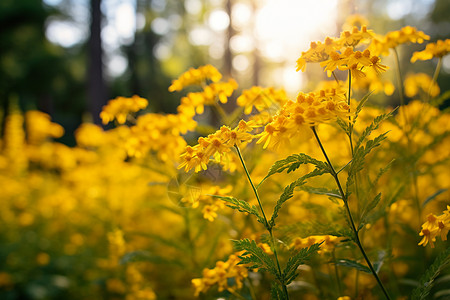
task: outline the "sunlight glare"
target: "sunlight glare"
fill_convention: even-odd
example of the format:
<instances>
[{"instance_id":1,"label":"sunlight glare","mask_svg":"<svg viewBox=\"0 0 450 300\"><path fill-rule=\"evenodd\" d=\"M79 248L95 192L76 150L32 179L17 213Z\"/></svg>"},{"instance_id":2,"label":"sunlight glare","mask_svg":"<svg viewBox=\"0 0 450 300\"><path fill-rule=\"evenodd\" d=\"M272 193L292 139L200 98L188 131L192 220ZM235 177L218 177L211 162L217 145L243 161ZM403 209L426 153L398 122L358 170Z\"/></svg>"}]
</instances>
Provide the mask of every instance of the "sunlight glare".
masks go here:
<instances>
[{"instance_id":1,"label":"sunlight glare","mask_svg":"<svg viewBox=\"0 0 450 300\"><path fill-rule=\"evenodd\" d=\"M267 0L257 13L256 18L256 35L260 49L262 55L277 62L285 62L292 67L294 73L295 71L295 63L301 52L307 50L311 41L322 40L327 36L333 36L336 32L335 23L337 15L337 0L322 0L310 1L288 0ZM296 78L285 87L290 92L298 90L301 80Z\"/></svg>"}]
</instances>

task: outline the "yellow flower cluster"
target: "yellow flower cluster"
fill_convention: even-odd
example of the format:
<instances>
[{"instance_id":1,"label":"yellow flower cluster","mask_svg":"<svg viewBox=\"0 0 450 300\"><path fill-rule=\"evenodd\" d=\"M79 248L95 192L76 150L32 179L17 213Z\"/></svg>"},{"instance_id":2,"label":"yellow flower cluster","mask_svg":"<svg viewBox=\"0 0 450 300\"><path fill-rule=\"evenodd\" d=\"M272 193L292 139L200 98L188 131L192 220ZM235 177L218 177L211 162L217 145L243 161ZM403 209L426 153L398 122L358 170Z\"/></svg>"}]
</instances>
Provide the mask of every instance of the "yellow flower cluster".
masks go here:
<instances>
[{"instance_id":1,"label":"yellow flower cluster","mask_svg":"<svg viewBox=\"0 0 450 300\"><path fill-rule=\"evenodd\" d=\"M230 184L224 188L217 186L212 186L202 189L200 193L196 194L190 193L185 195L181 200L182 202L190 204L192 208L198 208L201 204L203 217L212 223L217 217L217 211L226 207L223 201L216 198L210 195L221 196L228 196L233 188Z\"/></svg>"},{"instance_id":2,"label":"yellow flower cluster","mask_svg":"<svg viewBox=\"0 0 450 300\"><path fill-rule=\"evenodd\" d=\"M266 125L264 130L259 136L258 144L263 142L263 148L272 148L276 149L282 145L289 145L293 140L305 137L305 132L310 133L309 127L340 117L348 116L350 108L346 101L345 93L343 90L331 89L327 89L316 92L306 93L299 93L296 102L290 101L286 102L277 114L273 117L273 121Z\"/></svg>"},{"instance_id":3,"label":"yellow flower cluster","mask_svg":"<svg viewBox=\"0 0 450 300\"><path fill-rule=\"evenodd\" d=\"M137 124L122 131L126 132L123 145L126 149L127 155L134 157L141 157L149 151L154 151L163 162L169 159L175 160L187 144L181 135L188 131L193 130L196 126L196 122L191 118L181 114L169 114L165 115L149 113L141 116L137 120Z\"/></svg>"},{"instance_id":4,"label":"yellow flower cluster","mask_svg":"<svg viewBox=\"0 0 450 300\"><path fill-rule=\"evenodd\" d=\"M202 278L198 278L192 279L192 283L195 288L195 294L196 298L201 292L206 292L208 289L217 284L219 292L226 290L233 291L241 289L243 285L243 279L248 276L248 272L246 267L242 265L237 264L242 260L236 255L234 254L229 256L228 260L226 262L220 261L216 262L215 268L211 269L204 269L202 274ZM233 278L237 287L231 286L230 287L228 279Z\"/></svg>"},{"instance_id":5,"label":"yellow flower cluster","mask_svg":"<svg viewBox=\"0 0 450 300\"><path fill-rule=\"evenodd\" d=\"M127 115L132 112L136 112L147 107L148 103L147 100L136 95L135 95L130 98L122 97L118 97L115 99L111 100L104 106L100 115L103 124L107 124L112 121L116 119L119 124L124 124L127 119Z\"/></svg>"},{"instance_id":6,"label":"yellow flower cluster","mask_svg":"<svg viewBox=\"0 0 450 300\"><path fill-rule=\"evenodd\" d=\"M370 69L374 70L378 74L387 70L387 66L381 64L379 56L371 55L371 52L368 48L363 51L355 51L354 47L362 42L371 40L373 36L372 32L368 30L364 25L360 31L356 26L352 32L348 31L342 32L340 38L336 39L327 37L323 43L319 42L311 43L310 49L306 52L302 52L301 56L297 61L297 71L301 70L306 71L306 63L311 62L319 62L321 67L326 71L328 76L331 76L332 72L337 69L342 70L351 70L352 77L360 78L365 77L364 72Z\"/></svg>"},{"instance_id":7,"label":"yellow flower cluster","mask_svg":"<svg viewBox=\"0 0 450 300\"><path fill-rule=\"evenodd\" d=\"M447 40L439 40L435 43L431 43L427 44L425 50L418 52L414 52L411 58L411 62L413 63L417 61L418 60L429 60L433 58L434 57L438 57L438 58L442 57L446 55L450 52L450 39L445 39Z\"/></svg>"},{"instance_id":8,"label":"yellow flower cluster","mask_svg":"<svg viewBox=\"0 0 450 300\"><path fill-rule=\"evenodd\" d=\"M86 148L93 148L97 147L101 145L105 142L105 133L101 127L91 123L82 123L79 127L75 132L75 136L76 140L78 146Z\"/></svg>"},{"instance_id":9,"label":"yellow flower cluster","mask_svg":"<svg viewBox=\"0 0 450 300\"><path fill-rule=\"evenodd\" d=\"M229 97L232 95L233 91L237 89L238 85L234 79L231 79L227 82L222 82L212 83L204 87L202 92L194 92L188 93L186 97L182 97L181 102L177 109L179 113L188 116L193 117L196 113L201 115L204 111L204 105L214 105L217 97L221 103L227 103Z\"/></svg>"},{"instance_id":10,"label":"yellow flower cluster","mask_svg":"<svg viewBox=\"0 0 450 300\"><path fill-rule=\"evenodd\" d=\"M206 65L198 68L197 69L191 68L180 76L178 79L172 81L172 83L169 89L170 92L179 91L191 85L197 85L202 83L207 80L211 80L213 82L217 82L223 77L220 73L216 68L211 65Z\"/></svg>"},{"instance_id":11,"label":"yellow flower cluster","mask_svg":"<svg viewBox=\"0 0 450 300\"><path fill-rule=\"evenodd\" d=\"M355 26L352 31L343 31L340 36L340 38L333 38L327 37L324 42L312 42L310 45L310 49L302 53L300 57L297 61L297 71L301 70L304 72L306 69L306 63L313 62L323 62L328 60L333 61L338 61L339 59L337 55L340 55L338 52L342 50L342 54L349 47L352 49L359 44L370 40L373 36L372 31L368 30L364 25L360 30ZM347 52L346 57L352 54ZM334 59L330 57L333 55Z\"/></svg>"},{"instance_id":12,"label":"yellow flower cluster","mask_svg":"<svg viewBox=\"0 0 450 300\"><path fill-rule=\"evenodd\" d=\"M414 74L408 74L404 82L405 95L409 97L415 97L419 92L421 90L427 94L429 93L432 98L440 94L440 89L436 82L434 82L430 76L424 73L416 73Z\"/></svg>"},{"instance_id":13,"label":"yellow flower cluster","mask_svg":"<svg viewBox=\"0 0 450 300\"><path fill-rule=\"evenodd\" d=\"M259 112L262 112L271 108L274 104L280 106L284 104L287 100L286 92L282 89L276 90L272 87L268 88L263 88L258 86L254 86L251 88L243 91L241 95L237 99L237 104L242 107L244 107L244 113L249 115L252 111L253 107Z\"/></svg>"},{"instance_id":14,"label":"yellow flower cluster","mask_svg":"<svg viewBox=\"0 0 450 300\"><path fill-rule=\"evenodd\" d=\"M30 144L39 144L43 142L48 138L59 138L64 134L64 130L62 126L56 123L51 122L50 116L48 114L38 111L33 110L29 111L25 114L26 127L27 131L27 139Z\"/></svg>"},{"instance_id":15,"label":"yellow flower cluster","mask_svg":"<svg viewBox=\"0 0 450 300\"><path fill-rule=\"evenodd\" d=\"M316 236L311 236L304 238L302 238L298 237L294 239L290 246L290 247L295 249L298 250L312 246L314 244L318 243L322 243L320 247L322 253L323 252L328 252L332 251L337 244L342 240L342 238L330 235L314 235Z\"/></svg>"},{"instance_id":16,"label":"yellow flower cluster","mask_svg":"<svg viewBox=\"0 0 450 300\"><path fill-rule=\"evenodd\" d=\"M181 155L182 161L178 168L184 168L187 173L193 167L197 173L202 170L206 170L210 157L214 157L217 162L219 162L223 159L227 159L226 155L234 145L240 146L243 143L251 141L254 137L253 135L249 133L255 126L252 121L247 122L243 120L241 120L236 128L232 130L227 126L223 126L218 130L216 132L205 137L200 137L198 140L198 144L192 147L191 146L187 146L184 153Z\"/></svg>"},{"instance_id":17,"label":"yellow flower cluster","mask_svg":"<svg viewBox=\"0 0 450 300\"><path fill-rule=\"evenodd\" d=\"M418 30L415 28L410 26L406 26L396 31L392 31L383 36L375 36L373 39L369 49L371 49L375 54L387 56L389 53L389 49L397 47L399 45L407 43L418 43L420 44L424 42L424 40L428 40L431 38L423 32Z\"/></svg>"},{"instance_id":18,"label":"yellow flower cluster","mask_svg":"<svg viewBox=\"0 0 450 300\"><path fill-rule=\"evenodd\" d=\"M439 216L435 216L434 214L430 214L427 216L427 220L422 226L421 231L419 235L423 237L419 244L425 246L429 243L433 249L435 240L436 242L436 237L440 236L442 241L447 241L447 235L450 229L450 206L447 206L447 209L443 211L443 214Z\"/></svg>"},{"instance_id":19,"label":"yellow flower cluster","mask_svg":"<svg viewBox=\"0 0 450 300\"><path fill-rule=\"evenodd\" d=\"M389 79L383 78L372 68L366 69L364 73L365 77L356 78L352 82L352 89L355 90L372 91L376 94L377 93L384 92L385 95L390 96L394 93L395 87Z\"/></svg>"}]
</instances>

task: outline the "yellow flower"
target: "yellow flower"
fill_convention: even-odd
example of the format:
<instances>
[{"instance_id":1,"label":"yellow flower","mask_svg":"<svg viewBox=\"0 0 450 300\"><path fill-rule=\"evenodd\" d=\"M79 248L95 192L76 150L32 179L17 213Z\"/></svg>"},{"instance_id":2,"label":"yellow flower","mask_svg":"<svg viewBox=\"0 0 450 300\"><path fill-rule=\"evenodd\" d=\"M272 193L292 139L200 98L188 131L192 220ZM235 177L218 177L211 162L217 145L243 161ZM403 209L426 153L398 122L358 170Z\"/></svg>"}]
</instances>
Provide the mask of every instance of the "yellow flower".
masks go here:
<instances>
[{"instance_id":1,"label":"yellow flower","mask_svg":"<svg viewBox=\"0 0 450 300\"><path fill-rule=\"evenodd\" d=\"M373 38L373 33L371 30L367 30L366 26L364 25L363 25L360 31L357 27L353 27L352 31L343 31L340 36L340 37L337 42L343 46L348 47L353 47L357 46L360 42L364 42L369 40Z\"/></svg>"},{"instance_id":2,"label":"yellow flower","mask_svg":"<svg viewBox=\"0 0 450 300\"><path fill-rule=\"evenodd\" d=\"M97 147L101 145L105 142L106 135L101 127L94 124L87 123L83 123L75 132L75 136L78 146L83 147Z\"/></svg>"},{"instance_id":3,"label":"yellow flower","mask_svg":"<svg viewBox=\"0 0 450 300\"><path fill-rule=\"evenodd\" d=\"M411 98L415 96L419 93L419 89L426 93L430 93L430 96L434 97L440 94L440 89L436 82L433 82L432 78L428 75L424 73L418 73L414 74L408 74L404 82L405 92L406 96L411 97Z\"/></svg>"},{"instance_id":4,"label":"yellow flower","mask_svg":"<svg viewBox=\"0 0 450 300\"><path fill-rule=\"evenodd\" d=\"M332 38L327 37L323 43L319 41L317 42L311 42L310 47L306 52L302 52L301 56L297 61L297 71L301 70L303 73L306 69L306 63L313 62L321 62L325 61L329 59L330 53L337 51L341 48L341 43Z\"/></svg>"},{"instance_id":5,"label":"yellow flower","mask_svg":"<svg viewBox=\"0 0 450 300\"><path fill-rule=\"evenodd\" d=\"M103 106L102 112L100 113L100 117L105 125L116 119L119 124L123 124L126 122L128 114L132 112L136 112L147 107L148 103L147 100L136 95L135 95L130 98L118 97L109 101L107 105Z\"/></svg>"},{"instance_id":6,"label":"yellow flower","mask_svg":"<svg viewBox=\"0 0 450 300\"><path fill-rule=\"evenodd\" d=\"M180 114L183 114L188 117L192 117L196 114L203 114L205 105L213 105L217 103L217 100L223 103L227 103L228 99L232 94L233 92L238 86L236 81L231 78L228 82L224 82L212 83L204 88L202 92L192 92L187 94L187 96L183 97L180 104L177 109Z\"/></svg>"},{"instance_id":7,"label":"yellow flower","mask_svg":"<svg viewBox=\"0 0 450 300\"><path fill-rule=\"evenodd\" d=\"M296 102L290 101L286 102L270 123L266 125L264 131L259 136L258 144L262 143L264 149L268 147L275 149L290 144L293 139L310 138L310 132L309 127L341 117L346 117L349 113L349 107L343 90L329 89L317 91L306 94L300 92Z\"/></svg>"},{"instance_id":8,"label":"yellow flower","mask_svg":"<svg viewBox=\"0 0 450 300\"><path fill-rule=\"evenodd\" d=\"M50 116L48 114L38 111L33 110L29 111L25 115L26 126L27 132L28 142L35 145L44 142L48 138L59 138L64 134L64 130L62 126L58 124L51 122Z\"/></svg>"},{"instance_id":9,"label":"yellow flower","mask_svg":"<svg viewBox=\"0 0 450 300\"><path fill-rule=\"evenodd\" d=\"M400 29L400 30L388 32L385 36L376 36L374 37L370 46L371 51L377 55L383 55L385 56L389 54L389 49L397 47L399 45L407 43L418 43L420 44L424 42L424 40L429 40L430 37L423 32L419 31L415 28L410 26L407 26Z\"/></svg>"},{"instance_id":10,"label":"yellow flower","mask_svg":"<svg viewBox=\"0 0 450 300\"><path fill-rule=\"evenodd\" d=\"M270 109L273 105L277 106L281 105L285 103L287 98L285 91L281 89L276 91L274 88L263 88L258 86L254 86L250 89L244 90L241 95L237 99L237 104L242 107L244 107L244 113L249 115L252 111L253 107L260 112Z\"/></svg>"},{"instance_id":11,"label":"yellow flower","mask_svg":"<svg viewBox=\"0 0 450 300\"><path fill-rule=\"evenodd\" d=\"M418 60L428 60L433 58L434 57L438 57L438 58L442 57L446 55L450 52L450 39L445 39L447 40L439 40L435 43L431 43L427 44L425 50L418 52L414 52L411 58L411 62L413 63L417 61Z\"/></svg>"},{"instance_id":12,"label":"yellow flower","mask_svg":"<svg viewBox=\"0 0 450 300\"><path fill-rule=\"evenodd\" d=\"M422 226L421 231L419 235L423 237L419 244L425 246L429 243L432 248L434 248L434 242L436 241L436 237L440 236L443 241L447 240L447 236L450 229L450 216L449 211L450 207L447 205L447 210L443 212L443 214L439 216L436 216L432 213L427 216L427 220Z\"/></svg>"},{"instance_id":13,"label":"yellow flower","mask_svg":"<svg viewBox=\"0 0 450 300\"><path fill-rule=\"evenodd\" d=\"M196 69L192 68L180 75L178 79L172 81L172 83L169 88L169 92L180 91L188 86L195 85L200 85L206 82L206 80L210 80L213 82L218 82L222 77L219 71L211 65L206 65L200 67Z\"/></svg>"},{"instance_id":14,"label":"yellow flower","mask_svg":"<svg viewBox=\"0 0 450 300\"><path fill-rule=\"evenodd\" d=\"M343 29L346 30L351 30L355 27L360 27L369 25L369 22L367 18L362 15L358 14L354 14L347 17L343 25Z\"/></svg>"},{"instance_id":15,"label":"yellow flower","mask_svg":"<svg viewBox=\"0 0 450 300\"><path fill-rule=\"evenodd\" d=\"M310 236L305 238L302 238L298 237L294 239L290 246L292 248L298 250L312 246L314 244L318 243L322 243L320 247L320 249L319 253L328 252L332 251L337 244L342 240L342 238L330 235L318 235L314 236Z\"/></svg>"},{"instance_id":16,"label":"yellow flower","mask_svg":"<svg viewBox=\"0 0 450 300\"><path fill-rule=\"evenodd\" d=\"M240 145L253 139L253 135L248 132L254 129L256 126L251 122L246 122L242 120L236 128L232 130L226 126L222 126L218 131L205 137L198 138L198 144L193 147L187 146L184 153L181 156L182 162L178 167L179 169L184 168L187 173L193 167L197 173L202 170L206 170L210 157L214 157L219 162L231 150L229 149L235 145Z\"/></svg>"},{"instance_id":17,"label":"yellow flower","mask_svg":"<svg viewBox=\"0 0 450 300\"><path fill-rule=\"evenodd\" d=\"M212 286L217 285L219 292L226 290L233 291L236 289L241 289L243 286L243 282L244 278L248 277L248 272L245 266L237 264L242 260L236 255L230 255L227 261L220 261L216 262L215 268L211 269L204 269L202 273L202 278L195 278L191 281L195 289L195 296L197 297L200 293L208 291ZM230 278L234 278L235 286L230 284L234 281L229 281Z\"/></svg>"}]
</instances>

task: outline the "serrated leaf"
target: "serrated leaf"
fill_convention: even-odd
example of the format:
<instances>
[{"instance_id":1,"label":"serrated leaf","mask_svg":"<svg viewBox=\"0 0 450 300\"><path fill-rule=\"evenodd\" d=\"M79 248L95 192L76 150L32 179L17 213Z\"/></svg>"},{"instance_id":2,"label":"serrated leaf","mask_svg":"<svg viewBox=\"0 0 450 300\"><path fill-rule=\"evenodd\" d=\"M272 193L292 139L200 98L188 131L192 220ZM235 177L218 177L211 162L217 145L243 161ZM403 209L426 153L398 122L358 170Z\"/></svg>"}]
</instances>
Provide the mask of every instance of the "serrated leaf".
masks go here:
<instances>
[{"instance_id":1,"label":"serrated leaf","mask_svg":"<svg viewBox=\"0 0 450 300\"><path fill-rule=\"evenodd\" d=\"M283 172L283 171L287 170L287 173L294 171L299 168L303 164L312 164L316 166L316 168L329 172L331 170L326 163L313 158L305 154L301 153L299 154L295 154L291 155L284 159L278 161L273 164L268 173L258 185L258 188L266 179L274 174Z\"/></svg>"},{"instance_id":2,"label":"serrated leaf","mask_svg":"<svg viewBox=\"0 0 450 300\"><path fill-rule=\"evenodd\" d=\"M341 195L340 195L338 190L331 190L324 188L317 188L306 186L302 186L301 189L309 193L313 194L322 195L326 195L330 197L339 198L337 199L342 199Z\"/></svg>"},{"instance_id":3,"label":"serrated leaf","mask_svg":"<svg viewBox=\"0 0 450 300\"><path fill-rule=\"evenodd\" d=\"M384 168L380 168L374 180L372 181L369 180L369 183L371 187L371 191L372 190L376 187L378 182L382 175L386 173L392 166L392 165L395 160L395 159L391 160Z\"/></svg>"},{"instance_id":4,"label":"serrated leaf","mask_svg":"<svg viewBox=\"0 0 450 300\"><path fill-rule=\"evenodd\" d=\"M359 114L373 92L374 91L371 91L365 95L359 102L357 107L352 121L353 125L356 123L356 119L358 118Z\"/></svg>"},{"instance_id":5,"label":"serrated leaf","mask_svg":"<svg viewBox=\"0 0 450 300\"><path fill-rule=\"evenodd\" d=\"M247 202L243 200L239 200L233 197L227 197L223 196L211 195L212 196L228 203L227 206L233 209L237 209L238 211L254 215L257 217L257 221L263 224L264 225L266 225L264 219L260 214L257 207L255 205L251 205Z\"/></svg>"},{"instance_id":6,"label":"serrated leaf","mask_svg":"<svg viewBox=\"0 0 450 300\"><path fill-rule=\"evenodd\" d=\"M288 200L293 197L293 192L296 187L304 184L306 179L322 175L328 171L316 168L311 172L299 178L298 179L287 186L285 188L282 194L278 200L274 208L274 211L271 218L269 222L269 226L270 228L275 226L275 220L278 216L278 213L284 203Z\"/></svg>"},{"instance_id":7,"label":"serrated leaf","mask_svg":"<svg viewBox=\"0 0 450 300\"><path fill-rule=\"evenodd\" d=\"M434 199L439 195L448 190L447 188L443 189L440 189L433 194L428 197L427 198L423 203L422 206L423 207L427 206L425 205L427 204Z\"/></svg>"},{"instance_id":8,"label":"serrated leaf","mask_svg":"<svg viewBox=\"0 0 450 300\"><path fill-rule=\"evenodd\" d=\"M345 121L340 118L336 119L337 123L349 137L351 135L352 129L350 125L347 121Z\"/></svg>"},{"instance_id":9,"label":"serrated leaf","mask_svg":"<svg viewBox=\"0 0 450 300\"><path fill-rule=\"evenodd\" d=\"M320 250L320 246L323 242L319 244L314 244L308 248L304 248L289 258L286 266L283 272L282 279L283 277L283 283L286 285L290 284L298 275L297 271L298 267L306 261L310 259L311 255L315 253Z\"/></svg>"},{"instance_id":10,"label":"serrated leaf","mask_svg":"<svg viewBox=\"0 0 450 300\"><path fill-rule=\"evenodd\" d=\"M395 108L394 110L388 113L383 114L376 117L369 126L367 126L361 134L354 147L355 151L361 146L364 141L374 130L378 129L379 125L385 120L392 116L393 112L394 114Z\"/></svg>"},{"instance_id":11,"label":"serrated leaf","mask_svg":"<svg viewBox=\"0 0 450 300\"><path fill-rule=\"evenodd\" d=\"M276 283L273 283L271 289L271 299L274 300L287 300L287 298L282 289L280 285Z\"/></svg>"},{"instance_id":12,"label":"serrated leaf","mask_svg":"<svg viewBox=\"0 0 450 300\"><path fill-rule=\"evenodd\" d=\"M425 272L422 276L419 282L419 286L413 290L412 296L411 300L422 300L427 298L434 284L434 280L438 277L441 272L450 262L450 247L445 250L439 254L433 263Z\"/></svg>"},{"instance_id":13,"label":"serrated leaf","mask_svg":"<svg viewBox=\"0 0 450 300\"><path fill-rule=\"evenodd\" d=\"M373 268L374 268L376 273L378 274L381 269L382 266L387 255L387 252L384 250L379 250L377 260L373 262Z\"/></svg>"},{"instance_id":14,"label":"serrated leaf","mask_svg":"<svg viewBox=\"0 0 450 300\"><path fill-rule=\"evenodd\" d=\"M353 159L348 172L347 189L347 194L350 187L354 182L354 177L357 173L363 169L365 162L365 158L375 147L379 146L381 142L387 138L387 132L379 135L372 140L368 140L364 146L355 147Z\"/></svg>"},{"instance_id":15,"label":"serrated leaf","mask_svg":"<svg viewBox=\"0 0 450 300\"><path fill-rule=\"evenodd\" d=\"M246 251L240 255L241 261L239 264L247 264L250 269L258 268L262 270L266 270L273 275L281 282L281 278L277 271L277 270L273 261L261 248L257 246L256 241L247 239L240 240L233 240L234 247L236 251Z\"/></svg>"},{"instance_id":16,"label":"serrated leaf","mask_svg":"<svg viewBox=\"0 0 450 300\"><path fill-rule=\"evenodd\" d=\"M336 265L342 266L349 267L371 274L370 268L357 262L352 260L346 259L339 259L336 261Z\"/></svg>"},{"instance_id":17,"label":"serrated leaf","mask_svg":"<svg viewBox=\"0 0 450 300\"><path fill-rule=\"evenodd\" d=\"M304 236L321 235L332 235L338 237L343 237L351 239L354 237L353 232L349 227L342 227L338 224L334 223L314 222L308 222L304 223L298 223L286 226L279 229L281 231L286 235L292 237Z\"/></svg>"},{"instance_id":18,"label":"serrated leaf","mask_svg":"<svg viewBox=\"0 0 450 300\"><path fill-rule=\"evenodd\" d=\"M361 224L367 224L367 218L372 210L376 208L376 207L379 203L381 199L381 193L378 193L374 198L372 201L370 201L363 211L362 215L361 216Z\"/></svg>"}]
</instances>

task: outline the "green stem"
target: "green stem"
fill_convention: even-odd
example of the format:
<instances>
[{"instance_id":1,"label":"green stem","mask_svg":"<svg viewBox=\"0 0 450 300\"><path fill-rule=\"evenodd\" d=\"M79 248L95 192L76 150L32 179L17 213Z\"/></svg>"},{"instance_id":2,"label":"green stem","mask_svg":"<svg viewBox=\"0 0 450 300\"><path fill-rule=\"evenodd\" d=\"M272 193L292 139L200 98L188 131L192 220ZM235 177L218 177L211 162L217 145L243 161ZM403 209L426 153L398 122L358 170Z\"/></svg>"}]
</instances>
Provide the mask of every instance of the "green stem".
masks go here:
<instances>
[{"instance_id":1,"label":"green stem","mask_svg":"<svg viewBox=\"0 0 450 300\"><path fill-rule=\"evenodd\" d=\"M402 107L405 105L404 91L403 86L403 80L401 72L399 56L396 48L394 47L393 49L395 58L396 68L396 74L398 89L399 90L400 104ZM409 122L407 117L406 110L403 108L402 111L402 115L404 122L403 126L402 126L405 133L406 138L409 144L410 137L409 139L409 134L406 130L407 126Z\"/></svg>"},{"instance_id":2,"label":"green stem","mask_svg":"<svg viewBox=\"0 0 450 300\"><path fill-rule=\"evenodd\" d=\"M235 147L240 160L248 179L253 190L255 195L258 202L259 207L262 213L265 222L264 226L265 224L266 229L270 231L270 227L265 214L259 195L255 186L252 181L251 177L245 163L239 148L236 144Z\"/></svg>"},{"instance_id":3,"label":"green stem","mask_svg":"<svg viewBox=\"0 0 450 300\"><path fill-rule=\"evenodd\" d=\"M249 182L253 190L258 202L258 204L263 216L265 224L264 224L270 235L272 244L273 246L273 250L280 278L282 277L282 273L277 253L275 241L272 230L272 228L267 219L264 210L257 190L252 180L245 163L239 148L236 144L235 148L239 157L239 158L247 176ZM283 288L283 290L287 299L289 300L289 296L286 285L284 283L280 282Z\"/></svg>"},{"instance_id":4,"label":"green stem","mask_svg":"<svg viewBox=\"0 0 450 300\"><path fill-rule=\"evenodd\" d=\"M349 135L349 140L350 144L352 157L353 157L353 150L354 152L352 138L353 126L351 122L351 116L349 116L349 132L348 137ZM351 69L349 69L348 72L348 79L349 83L348 88L348 105L350 108L351 100ZM350 109L349 107L349 111L350 113Z\"/></svg>"},{"instance_id":5,"label":"green stem","mask_svg":"<svg viewBox=\"0 0 450 300\"><path fill-rule=\"evenodd\" d=\"M336 278L338 289L339 295L343 295L342 286L341 287L340 277L337 265L337 262L335 254L335 249L333 249L332 252L332 257L334 262L335 262L334 266L334 270Z\"/></svg>"},{"instance_id":6,"label":"green stem","mask_svg":"<svg viewBox=\"0 0 450 300\"><path fill-rule=\"evenodd\" d=\"M400 67L400 62L398 53L396 48L394 47L393 49L395 57L396 69L396 74L399 92L400 101L400 105L403 106L405 105L404 93L403 86L403 80Z\"/></svg>"},{"instance_id":7,"label":"green stem","mask_svg":"<svg viewBox=\"0 0 450 300\"><path fill-rule=\"evenodd\" d=\"M246 281L248 282L248 285L251 297L252 300L256 300L257 299L254 289L253 285L250 279L248 278L250 277L246 277Z\"/></svg>"},{"instance_id":8,"label":"green stem","mask_svg":"<svg viewBox=\"0 0 450 300\"><path fill-rule=\"evenodd\" d=\"M332 74L335 80L339 87L340 84L338 79L334 71L332 71Z\"/></svg>"},{"instance_id":9,"label":"green stem","mask_svg":"<svg viewBox=\"0 0 450 300\"><path fill-rule=\"evenodd\" d=\"M440 72L440 71L442 64L442 57L439 57L439 59L433 76L432 81L429 88L427 96L427 101L425 102L429 102L431 95L431 91L433 87L434 84L437 83L437 79Z\"/></svg>"},{"instance_id":10,"label":"green stem","mask_svg":"<svg viewBox=\"0 0 450 300\"><path fill-rule=\"evenodd\" d=\"M315 126L311 127L311 128L317 141L322 152L326 160L329 165L331 170L331 174L335 181L339 190L344 203L345 208L350 222L351 228L353 230L355 241L367 264L372 273L383 292L386 298L386 299L390 300L390 298L380 279L377 274L372 264L365 251L359 238L359 234L354 222L353 217L348 204L348 200L347 196L344 192L342 186L340 182L337 174L329 159L316 131Z\"/></svg>"}]
</instances>

